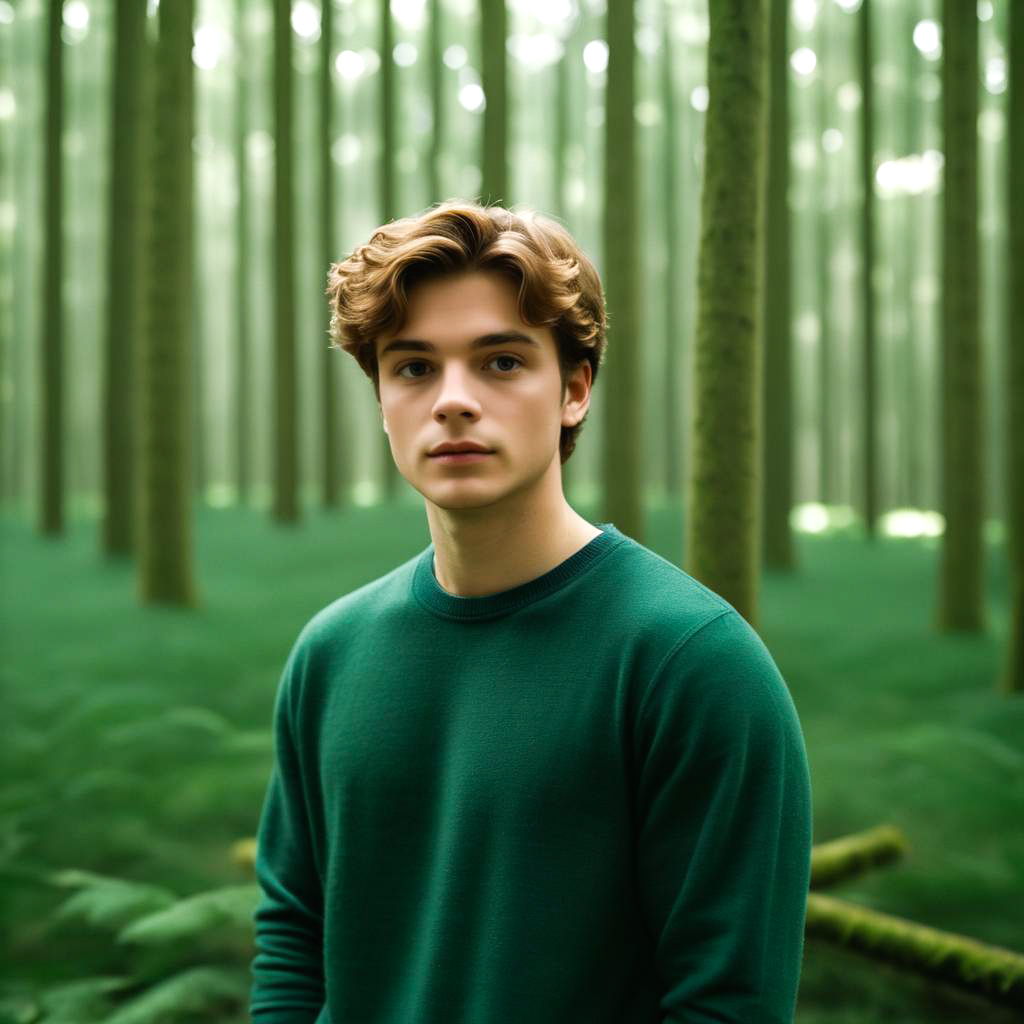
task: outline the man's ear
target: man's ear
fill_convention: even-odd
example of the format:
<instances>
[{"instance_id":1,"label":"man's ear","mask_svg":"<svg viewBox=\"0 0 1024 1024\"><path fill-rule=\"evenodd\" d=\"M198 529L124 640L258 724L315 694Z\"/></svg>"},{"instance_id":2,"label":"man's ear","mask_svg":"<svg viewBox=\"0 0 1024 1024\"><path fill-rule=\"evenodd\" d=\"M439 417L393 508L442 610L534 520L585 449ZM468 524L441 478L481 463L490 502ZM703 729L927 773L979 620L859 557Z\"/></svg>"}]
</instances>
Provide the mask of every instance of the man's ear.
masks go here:
<instances>
[{"instance_id":1,"label":"man's ear","mask_svg":"<svg viewBox=\"0 0 1024 1024\"><path fill-rule=\"evenodd\" d=\"M576 426L585 416L589 407L591 395L592 369L589 360L583 360L570 374L566 380L565 395L563 402L562 425L566 427Z\"/></svg>"}]
</instances>

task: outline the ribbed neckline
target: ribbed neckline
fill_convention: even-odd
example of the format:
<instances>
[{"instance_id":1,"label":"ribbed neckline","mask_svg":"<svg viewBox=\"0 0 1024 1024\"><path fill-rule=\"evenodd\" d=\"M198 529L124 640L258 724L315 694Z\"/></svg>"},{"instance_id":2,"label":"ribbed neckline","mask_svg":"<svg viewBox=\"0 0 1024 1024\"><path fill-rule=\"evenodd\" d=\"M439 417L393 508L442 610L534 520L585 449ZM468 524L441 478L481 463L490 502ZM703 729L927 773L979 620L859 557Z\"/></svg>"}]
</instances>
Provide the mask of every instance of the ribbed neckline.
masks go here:
<instances>
[{"instance_id":1,"label":"ribbed neckline","mask_svg":"<svg viewBox=\"0 0 1024 1024\"><path fill-rule=\"evenodd\" d=\"M517 610L555 591L583 572L627 539L612 523L597 523L602 531L582 548L558 565L535 579L499 593L476 597L461 597L450 594L440 586L433 572L434 547L432 543L420 554L415 568L412 585L415 596L426 609L440 616L460 620L477 620L502 616Z\"/></svg>"}]
</instances>

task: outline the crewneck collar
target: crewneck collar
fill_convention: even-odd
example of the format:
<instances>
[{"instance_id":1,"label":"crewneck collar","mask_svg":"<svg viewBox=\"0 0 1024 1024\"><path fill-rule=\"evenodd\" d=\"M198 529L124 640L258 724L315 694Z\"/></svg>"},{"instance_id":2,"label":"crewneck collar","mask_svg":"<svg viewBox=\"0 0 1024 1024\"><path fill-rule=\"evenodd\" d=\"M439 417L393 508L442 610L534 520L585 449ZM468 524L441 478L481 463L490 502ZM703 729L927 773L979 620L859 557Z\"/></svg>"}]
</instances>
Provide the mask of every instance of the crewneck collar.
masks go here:
<instances>
[{"instance_id":1,"label":"crewneck collar","mask_svg":"<svg viewBox=\"0 0 1024 1024\"><path fill-rule=\"evenodd\" d=\"M476 620L499 617L517 610L552 593L586 570L627 539L612 523L597 523L602 531L583 547L558 565L535 579L498 593L476 597L461 597L450 594L441 587L435 576L433 567L434 547L432 542L419 556L414 570L413 591L420 603L430 611L440 616L460 620Z\"/></svg>"}]
</instances>

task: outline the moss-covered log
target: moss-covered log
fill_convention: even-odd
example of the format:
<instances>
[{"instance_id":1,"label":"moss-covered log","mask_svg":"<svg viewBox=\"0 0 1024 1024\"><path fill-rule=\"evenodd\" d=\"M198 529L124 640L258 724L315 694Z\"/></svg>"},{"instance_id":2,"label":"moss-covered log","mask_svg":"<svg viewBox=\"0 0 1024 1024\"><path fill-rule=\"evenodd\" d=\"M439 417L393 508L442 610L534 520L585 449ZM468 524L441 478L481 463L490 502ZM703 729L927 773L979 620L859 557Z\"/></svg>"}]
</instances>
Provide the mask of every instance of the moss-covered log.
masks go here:
<instances>
[{"instance_id":1,"label":"moss-covered log","mask_svg":"<svg viewBox=\"0 0 1024 1024\"><path fill-rule=\"evenodd\" d=\"M864 874L869 868L886 865L901 858L908 849L907 841L899 830L889 825L882 825L872 829L825 843L815 844L812 850L810 889L815 890L829 887L838 883Z\"/></svg>"},{"instance_id":2,"label":"moss-covered log","mask_svg":"<svg viewBox=\"0 0 1024 1024\"><path fill-rule=\"evenodd\" d=\"M866 956L972 993L1000 1005L1024 1008L1024 954L924 925L818 893L812 892L808 898L806 934L809 938L818 938Z\"/></svg>"}]
</instances>

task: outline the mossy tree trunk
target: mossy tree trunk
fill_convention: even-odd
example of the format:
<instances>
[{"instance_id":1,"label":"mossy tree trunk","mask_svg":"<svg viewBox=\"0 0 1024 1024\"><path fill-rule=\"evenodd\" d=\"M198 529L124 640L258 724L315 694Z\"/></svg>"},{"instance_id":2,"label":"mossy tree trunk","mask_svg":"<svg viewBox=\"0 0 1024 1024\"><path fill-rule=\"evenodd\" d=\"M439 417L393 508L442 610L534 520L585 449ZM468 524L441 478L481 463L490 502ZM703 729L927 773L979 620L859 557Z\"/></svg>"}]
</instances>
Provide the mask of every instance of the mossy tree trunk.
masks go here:
<instances>
[{"instance_id":1,"label":"mossy tree trunk","mask_svg":"<svg viewBox=\"0 0 1024 1024\"><path fill-rule=\"evenodd\" d=\"M945 524L940 560L939 629L945 631L980 631L983 627L982 589L984 564L982 529L984 490L981 394L982 386L979 310L977 117L978 113L978 18L974 0L943 0L942 106L944 143L942 349L942 499Z\"/></svg>"},{"instance_id":2,"label":"mossy tree trunk","mask_svg":"<svg viewBox=\"0 0 1024 1024\"><path fill-rule=\"evenodd\" d=\"M249 341L253 325L248 284L250 270L249 251L249 178L247 160L249 93L248 67L249 51L245 20L246 0L236 0L235 13L236 64L235 79L236 86L235 143L238 200L236 222L236 267L235 290L236 322L234 387L235 476L238 501L243 504L248 500L250 491L252 447L249 440L251 363Z\"/></svg>"},{"instance_id":3,"label":"mossy tree trunk","mask_svg":"<svg viewBox=\"0 0 1024 1024\"><path fill-rule=\"evenodd\" d=\"M859 54L861 97L861 143L860 160L862 193L861 230L862 265L861 272L861 298L863 337L862 364L862 417L862 495L864 523L867 539L875 538L877 523L876 412L875 364L876 360L876 324L873 282L874 270L874 218L873 91L872 0L863 0L859 16Z\"/></svg>"},{"instance_id":4,"label":"mossy tree trunk","mask_svg":"<svg viewBox=\"0 0 1024 1024\"><path fill-rule=\"evenodd\" d=\"M1003 693L1024 693L1024 4L1010 3L1008 14L1009 61L1008 111L1009 139L1007 211L1009 219L1008 232L1009 249L1007 262L1008 298L1007 390L1006 397L1007 497L1008 501L1007 530L1010 590L1010 608L1007 655L1000 685Z\"/></svg>"},{"instance_id":5,"label":"mossy tree trunk","mask_svg":"<svg viewBox=\"0 0 1024 1024\"><path fill-rule=\"evenodd\" d=\"M193 406L192 315L193 91L192 34L193 0L160 5L158 38L154 47L152 113L147 118L149 129L146 236L143 347L139 364L141 426L138 566L141 597L145 603L194 604L192 533L191 439Z\"/></svg>"},{"instance_id":6,"label":"mossy tree trunk","mask_svg":"<svg viewBox=\"0 0 1024 1024\"><path fill-rule=\"evenodd\" d=\"M483 120L481 197L484 204L493 203L508 206L511 202L508 187L508 102L506 46L507 32L506 0L480 0L481 40L481 79L486 103Z\"/></svg>"},{"instance_id":7,"label":"mossy tree trunk","mask_svg":"<svg viewBox=\"0 0 1024 1024\"><path fill-rule=\"evenodd\" d=\"M130 555L134 547L135 427L135 358L141 321L142 281L140 276L141 218L141 183L144 129L141 104L146 36L146 0L117 0L115 28L107 270L107 318L101 404L104 443L103 482L105 500L102 533L103 550L109 555Z\"/></svg>"},{"instance_id":8,"label":"mossy tree trunk","mask_svg":"<svg viewBox=\"0 0 1024 1024\"><path fill-rule=\"evenodd\" d=\"M322 6L321 18L319 123L321 232L321 264L325 280L327 269L338 257L335 244L337 208L334 193L334 166L332 154L333 84L332 54L333 28L333 4L328 0ZM339 353L330 346L328 339L330 311L326 300L322 305L322 329L320 338L321 364L320 374L322 455L321 470L321 497L324 508L338 507L341 474L339 465L338 428L338 397L341 386Z\"/></svg>"},{"instance_id":9,"label":"mossy tree trunk","mask_svg":"<svg viewBox=\"0 0 1024 1024\"><path fill-rule=\"evenodd\" d=\"M788 205L790 132L788 93L789 54L787 40L789 0L768 0L768 91L764 221L765 271L763 298L764 375L763 380L763 486L761 490L764 565L777 569L792 569L795 563L789 520L793 499L793 418L790 243L790 218Z\"/></svg>"},{"instance_id":10,"label":"mossy tree trunk","mask_svg":"<svg viewBox=\"0 0 1024 1024\"><path fill-rule=\"evenodd\" d=\"M379 9L380 49L380 75L379 116L381 139L379 170L380 205L382 221L387 224L398 216L398 199L395 169L396 154L395 79L393 28L390 10L390 0L381 0ZM391 450L389 438L381 428L378 439L383 496L386 501L394 501L398 492L400 475Z\"/></svg>"},{"instance_id":11,"label":"mossy tree trunk","mask_svg":"<svg viewBox=\"0 0 1024 1024\"><path fill-rule=\"evenodd\" d=\"M756 630L758 619L760 477L761 373L758 324L760 313L764 133L766 113L765 44L765 6L763 0L709 0L708 82L709 104L705 117L704 160L698 264L697 320L693 380L694 413L684 548L688 572L730 602Z\"/></svg>"},{"instance_id":12,"label":"mossy tree trunk","mask_svg":"<svg viewBox=\"0 0 1024 1024\"><path fill-rule=\"evenodd\" d=\"M429 22L428 55L430 79L430 95L432 118L432 128L428 159L429 190L431 203L435 204L447 197L442 194L442 163L445 132L444 101L444 65L443 61L444 11L442 2L429 3Z\"/></svg>"},{"instance_id":13,"label":"mossy tree trunk","mask_svg":"<svg viewBox=\"0 0 1024 1024\"><path fill-rule=\"evenodd\" d=\"M567 155L573 132L572 85L571 70L578 59L577 33L582 20L578 12L561 35L563 51L556 64L555 105L551 137L553 212L563 223L569 223ZM563 493L568 498L580 474L580 457L578 453L561 467Z\"/></svg>"},{"instance_id":14,"label":"mossy tree trunk","mask_svg":"<svg viewBox=\"0 0 1024 1024\"><path fill-rule=\"evenodd\" d=\"M50 0L47 9L47 43L45 101L46 120L44 158L44 244L42 265L46 270L41 279L42 286L41 351L39 385L40 441L42 462L39 480L41 490L38 514L38 529L44 536L63 533L64 474L63 470L64 450L63 286L64 278L62 143L64 113L63 86L62 0Z\"/></svg>"},{"instance_id":15,"label":"mossy tree trunk","mask_svg":"<svg viewBox=\"0 0 1024 1024\"><path fill-rule=\"evenodd\" d=\"M639 399L641 358L637 286L639 204L637 194L635 98L635 19L634 0L608 4L606 37L608 44L604 160L603 263L608 321L608 343L602 375L605 381L603 459L605 520L614 522L622 532L642 543L645 534L643 493L645 460L642 412Z\"/></svg>"},{"instance_id":16,"label":"mossy tree trunk","mask_svg":"<svg viewBox=\"0 0 1024 1024\"><path fill-rule=\"evenodd\" d=\"M673 48L671 7L662 7L660 82L663 112L661 187L664 224L665 263L663 283L664 326L664 388L663 399L665 442L665 491L670 500L680 495L686 469L684 443L686 410L680 401L680 376L682 371L687 319L682 294L681 278L692 269L680 258L681 238L679 227L679 196L688 194L690 184L682 173L678 123L682 115L676 102L678 88L675 79L676 61Z\"/></svg>"},{"instance_id":17,"label":"mossy tree trunk","mask_svg":"<svg viewBox=\"0 0 1024 1024\"><path fill-rule=\"evenodd\" d=\"M833 399L835 392L832 373L835 332L831 314L832 280L831 272L832 248L831 224L833 191L830 182L830 154L819 149L817 169L817 201L815 215L816 271L816 294L819 321L817 382L818 438L818 500L825 504L835 503L838 495L837 450L835 438L836 417ZM826 4L819 10L816 21L816 49L822 76L828 76L833 66L829 50L829 18L835 14L831 4ZM819 85L816 111L818 140L822 139L826 130L831 127L832 83L826 77Z\"/></svg>"},{"instance_id":18,"label":"mossy tree trunk","mask_svg":"<svg viewBox=\"0 0 1024 1024\"><path fill-rule=\"evenodd\" d=\"M296 523L299 518L297 495L296 371L295 330L293 148L292 94L292 37L290 0L274 0L274 122L275 151L274 168L274 272L275 276L274 401L275 416L273 517L278 523Z\"/></svg>"}]
</instances>

